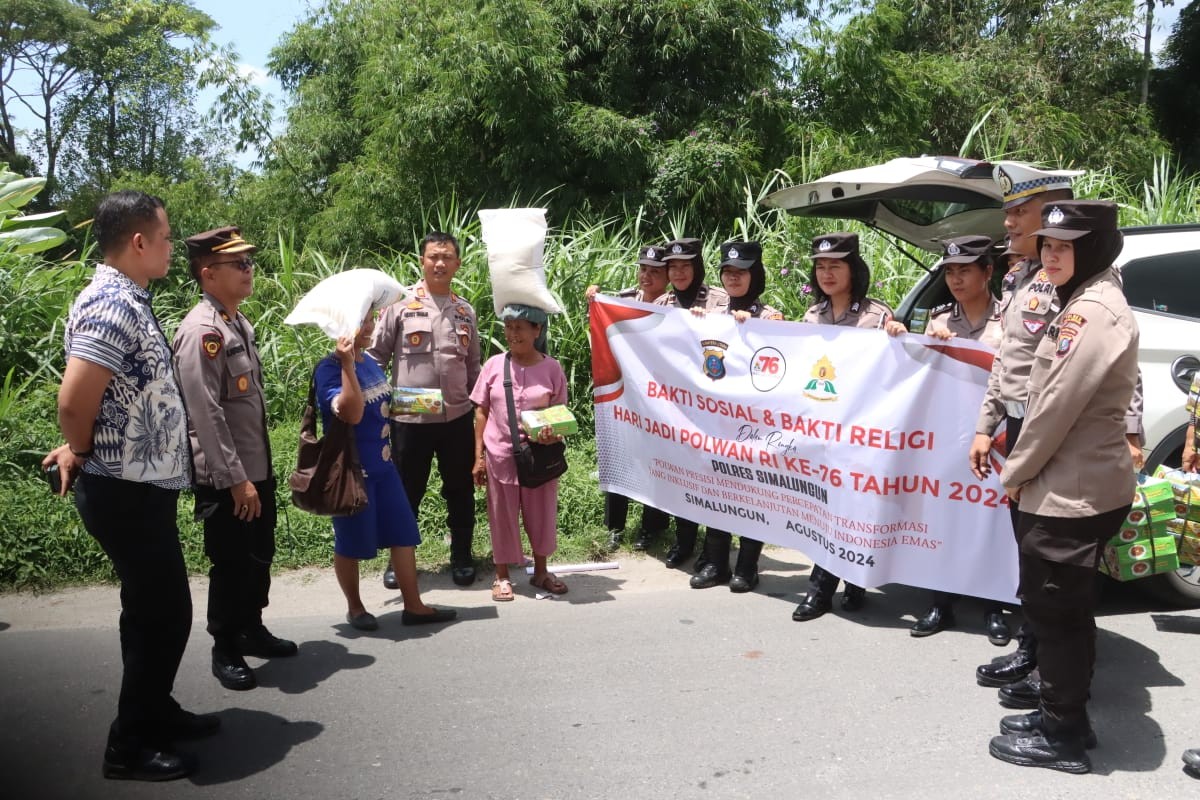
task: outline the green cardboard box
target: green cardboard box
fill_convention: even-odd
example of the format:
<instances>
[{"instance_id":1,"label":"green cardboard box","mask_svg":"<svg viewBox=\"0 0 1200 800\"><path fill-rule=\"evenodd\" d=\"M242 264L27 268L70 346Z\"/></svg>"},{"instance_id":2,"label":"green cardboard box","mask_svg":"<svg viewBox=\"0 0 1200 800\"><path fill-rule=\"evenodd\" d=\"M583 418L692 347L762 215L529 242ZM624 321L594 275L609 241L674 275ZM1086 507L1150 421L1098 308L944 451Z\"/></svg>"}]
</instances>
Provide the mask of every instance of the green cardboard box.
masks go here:
<instances>
[{"instance_id":1,"label":"green cardboard box","mask_svg":"<svg viewBox=\"0 0 1200 800\"><path fill-rule=\"evenodd\" d=\"M564 436L578 433L578 424L570 410L564 405L557 405L542 409L521 411L520 421L522 427L528 436L535 438L543 427L549 425L556 435Z\"/></svg>"},{"instance_id":2,"label":"green cardboard box","mask_svg":"<svg viewBox=\"0 0 1200 800\"><path fill-rule=\"evenodd\" d=\"M412 414L440 414L443 410L443 397L440 389L405 387L394 387L390 407L390 414L394 416Z\"/></svg>"},{"instance_id":3,"label":"green cardboard box","mask_svg":"<svg viewBox=\"0 0 1200 800\"><path fill-rule=\"evenodd\" d=\"M1106 546L1103 559L1109 575L1121 581L1132 580L1176 570L1180 566L1174 535L1141 540L1128 544L1115 545L1111 544Z\"/></svg>"}]
</instances>

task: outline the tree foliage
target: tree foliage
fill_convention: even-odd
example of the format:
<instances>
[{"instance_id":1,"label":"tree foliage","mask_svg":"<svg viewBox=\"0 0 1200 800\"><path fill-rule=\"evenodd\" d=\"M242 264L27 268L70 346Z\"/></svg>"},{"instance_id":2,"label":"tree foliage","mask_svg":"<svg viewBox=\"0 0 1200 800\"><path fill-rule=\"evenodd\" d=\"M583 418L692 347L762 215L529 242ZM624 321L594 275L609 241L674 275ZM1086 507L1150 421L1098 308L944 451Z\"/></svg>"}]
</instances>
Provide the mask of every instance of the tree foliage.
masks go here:
<instances>
[{"instance_id":1,"label":"tree foliage","mask_svg":"<svg viewBox=\"0 0 1200 800\"><path fill-rule=\"evenodd\" d=\"M1200 172L1200 87L1195 76L1200 75L1200 4L1192 3L1182 9L1163 50L1162 67L1153 78L1153 102L1156 118L1165 138L1169 141L1185 167L1194 172Z\"/></svg>"}]
</instances>

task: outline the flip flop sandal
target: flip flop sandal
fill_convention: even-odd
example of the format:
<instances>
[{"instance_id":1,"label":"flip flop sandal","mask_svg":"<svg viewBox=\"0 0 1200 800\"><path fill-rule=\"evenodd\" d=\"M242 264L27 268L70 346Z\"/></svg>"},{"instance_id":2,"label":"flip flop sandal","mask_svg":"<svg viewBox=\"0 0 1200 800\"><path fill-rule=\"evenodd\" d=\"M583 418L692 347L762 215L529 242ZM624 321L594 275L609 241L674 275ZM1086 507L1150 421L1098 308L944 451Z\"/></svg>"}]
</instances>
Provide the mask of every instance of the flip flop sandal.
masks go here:
<instances>
[{"instance_id":1,"label":"flip flop sandal","mask_svg":"<svg viewBox=\"0 0 1200 800\"><path fill-rule=\"evenodd\" d=\"M530 580L530 585L543 590L551 594L558 595L566 594L568 590L568 586L551 573L547 573L539 578L534 578Z\"/></svg>"},{"instance_id":2,"label":"flip flop sandal","mask_svg":"<svg viewBox=\"0 0 1200 800\"><path fill-rule=\"evenodd\" d=\"M505 602L514 600L514 594L511 581L504 579L496 579L492 585L492 600L498 602Z\"/></svg>"}]
</instances>

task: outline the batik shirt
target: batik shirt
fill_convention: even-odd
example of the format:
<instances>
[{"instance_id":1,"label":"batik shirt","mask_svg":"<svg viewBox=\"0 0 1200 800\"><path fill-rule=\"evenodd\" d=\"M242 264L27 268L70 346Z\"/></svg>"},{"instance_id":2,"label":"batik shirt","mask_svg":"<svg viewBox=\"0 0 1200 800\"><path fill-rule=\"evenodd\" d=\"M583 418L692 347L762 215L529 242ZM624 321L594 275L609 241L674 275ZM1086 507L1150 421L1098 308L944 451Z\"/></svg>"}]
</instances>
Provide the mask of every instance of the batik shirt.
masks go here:
<instances>
[{"instance_id":1,"label":"batik shirt","mask_svg":"<svg viewBox=\"0 0 1200 800\"><path fill-rule=\"evenodd\" d=\"M172 366L172 352L151 309L151 294L114 268L103 264L97 266L92 282L78 295L69 315L64 337L66 358L78 358L101 366L113 372L103 394L93 431L93 455L84 463L84 472L172 489L181 489L190 486L191 470L186 413Z\"/></svg>"}]
</instances>

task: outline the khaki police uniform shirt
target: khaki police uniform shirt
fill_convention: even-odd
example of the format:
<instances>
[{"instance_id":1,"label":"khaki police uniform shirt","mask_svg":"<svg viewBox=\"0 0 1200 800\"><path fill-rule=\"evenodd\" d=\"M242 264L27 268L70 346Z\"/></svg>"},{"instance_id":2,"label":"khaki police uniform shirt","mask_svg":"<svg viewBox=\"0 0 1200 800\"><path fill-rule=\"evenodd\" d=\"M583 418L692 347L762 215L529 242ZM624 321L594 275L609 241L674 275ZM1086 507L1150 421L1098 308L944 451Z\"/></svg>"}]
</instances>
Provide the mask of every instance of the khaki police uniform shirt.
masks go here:
<instances>
[{"instance_id":1,"label":"khaki police uniform shirt","mask_svg":"<svg viewBox=\"0 0 1200 800\"><path fill-rule=\"evenodd\" d=\"M729 298L724 289L712 286L702 285L695 298L691 307L700 308L708 312L722 312L728 304ZM673 289L669 289L666 293L657 299L654 304L678 308L682 308Z\"/></svg>"},{"instance_id":2,"label":"khaki police uniform shirt","mask_svg":"<svg viewBox=\"0 0 1200 800\"><path fill-rule=\"evenodd\" d=\"M1007 488L1021 488L1021 511L1049 517L1088 517L1128 505L1134 494L1133 466L1125 438L1125 417L1137 379L1138 329L1115 274L1108 269L1086 282L1037 339L1028 390L1028 412L1014 450L1008 457L1000 478Z\"/></svg>"},{"instance_id":3,"label":"khaki police uniform shirt","mask_svg":"<svg viewBox=\"0 0 1200 800\"><path fill-rule=\"evenodd\" d=\"M764 303L756 302L751 306L742 310L746 311L754 318L776 321L780 321L784 320L782 313L778 310ZM734 309L727 306L722 312L731 314L735 313Z\"/></svg>"},{"instance_id":4,"label":"khaki police uniform shirt","mask_svg":"<svg viewBox=\"0 0 1200 800\"><path fill-rule=\"evenodd\" d=\"M926 333L930 333L935 330L947 330L959 338L978 341L995 349L1000 345L1002 334L1000 303L993 299L989 312L978 325L972 325L969 319L957 302L951 303L934 309Z\"/></svg>"},{"instance_id":5,"label":"khaki police uniform shirt","mask_svg":"<svg viewBox=\"0 0 1200 800\"><path fill-rule=\"evenodd\" d=\"M637 287L632 287L622 290L616 293L616 297L623 298L632 299L643 302L656 302L667 294L665 293L654 301L649 301L645 300L643 291Z\"/></svg>"},{"instance_id":6,"label":"khaki police uniform shirt","mask_svg":"<svg viewBox=\"0 0 1200 800\"><path fill-rule=\"evenodd\" d=\"M177 375L187 410L196 484L222 490L245 481L264 481L271 473L271 459L267 429L261 365L255 344L254 328L240 311L233 318L215 297L205 293L200 301L184 318L176 332L172 346Z\"/></svg>"},{"instance_id":7,"label":"khaki police uniform shirt","mask_svg":"<svg viewBox=\"0 0 1200 800\"><path fill-rule=\"evenodd\" d=\"M893 312L885 303L869 298L851 303L843 314L835 318L831 301L826 299L810 307L802 318L802 322L869 329L874 328L881 328L893 317Z\"/></svg>"},{"instance_id":8,"label":"khaki police uniform shirt","mask_svg":"<svg viewBox=\"0 0 1200 800\"><path fill-rule=\"evenodd\" d=\"M377 322L371 345L366 353L384 369L391 365L391 384L395 387L441 389L443 402L443 413L398 415L393 420L409 423L431 423L452 421L472 411L470 393L481 370L479 338L475 311L467 301L452 293L439 301L427 288L423 280L408 289L400 300L383 311Z\"/></svg>"}]
</instances>

